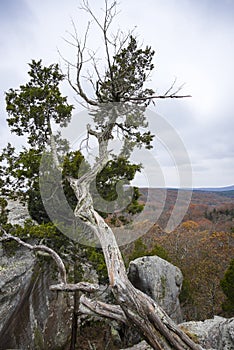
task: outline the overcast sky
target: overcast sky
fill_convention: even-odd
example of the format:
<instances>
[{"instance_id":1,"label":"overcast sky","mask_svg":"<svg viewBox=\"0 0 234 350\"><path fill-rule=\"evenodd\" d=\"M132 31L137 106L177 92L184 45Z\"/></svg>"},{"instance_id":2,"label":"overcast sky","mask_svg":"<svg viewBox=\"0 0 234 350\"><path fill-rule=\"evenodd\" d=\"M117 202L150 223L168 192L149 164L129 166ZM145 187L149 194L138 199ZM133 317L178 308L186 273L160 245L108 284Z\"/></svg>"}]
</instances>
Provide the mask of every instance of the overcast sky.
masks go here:
<instances>
[{"instance_id":1,"label":"overcast sky","mask_svg":"<svg viewBox=\"0 0 234 350\"><path fill-rule=\"evenodd\" d=\"M193 98L180 100L168 100L158 101L154 112L158 112L171 125L182 141L191 161L193 172L193 187L234 185L234 93L233 89L234 67L234 0L147 0L143 1L122 0L116 25L125 31L136 26L136 32L140 42L150 45L156 52L154 62L156 68L149 85L159 93L163 93L177 76L178 84L186 83L183 93L190 93ZM12 137L7 129L4 96L4 92L11 88L16 88L27 81L27 64L33 59L42 59L45 65L61 61L57 49L73 61L71 48L66 45L62 38L67 36L66 31L72 31L71 18L76 22L78 33L84 32L87 16L78 10L79 0L0 0L0 19L1 33L0 52L1 56L0 75L0 148L13 139L19 145L21 141ZM171 163L165 155L166 144L164 148L159 136L154 155L160 164L167 186L176 186ZM94 30L89 40L95 49L99 47L98 30ZM103 6L103 0L90 0L90 4L98 10ZM69 102L74 103L72 92L65 85L62 90L69 95ZM78 105L76 112L81 110Z\"/></svg>"}]
</instances>

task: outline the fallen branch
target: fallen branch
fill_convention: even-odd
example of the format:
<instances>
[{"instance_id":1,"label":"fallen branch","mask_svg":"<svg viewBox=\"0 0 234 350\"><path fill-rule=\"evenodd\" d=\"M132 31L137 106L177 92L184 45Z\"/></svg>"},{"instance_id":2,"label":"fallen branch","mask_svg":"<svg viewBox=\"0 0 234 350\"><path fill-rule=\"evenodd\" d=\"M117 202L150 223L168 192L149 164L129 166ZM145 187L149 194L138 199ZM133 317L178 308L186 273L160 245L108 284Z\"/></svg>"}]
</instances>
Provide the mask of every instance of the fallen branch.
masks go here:
<instances>
[{"instance_id":1,"label":"fallen branch","mask_svg":"<svg viewBox=\"0 0 234 350\"><path fill-rule=\"evenodd\" d=\"M88 298L84 295L83 294L80 298L80 304L79 311L84 314L99 316L107 318L125 323L128 323L127 319L124 312L123 311L119 305L108 304L100 301L94 300L92 300Z\"/></svg>"},{"instance_id":2,"label":"fallen branch","mask_svg":"<svg viewBox=\"0 0 234 350\"><path fill-rule=\"evenodd\" d=\"M51 285L50 288L51 291L60 291L71 292L78 291L92 293L99 291L99 289L100 289L98 284L93 284L86 282L78 282L80 283L72 284L66 284L62 283L54 285Z\"/></svg>"}]
</instances>

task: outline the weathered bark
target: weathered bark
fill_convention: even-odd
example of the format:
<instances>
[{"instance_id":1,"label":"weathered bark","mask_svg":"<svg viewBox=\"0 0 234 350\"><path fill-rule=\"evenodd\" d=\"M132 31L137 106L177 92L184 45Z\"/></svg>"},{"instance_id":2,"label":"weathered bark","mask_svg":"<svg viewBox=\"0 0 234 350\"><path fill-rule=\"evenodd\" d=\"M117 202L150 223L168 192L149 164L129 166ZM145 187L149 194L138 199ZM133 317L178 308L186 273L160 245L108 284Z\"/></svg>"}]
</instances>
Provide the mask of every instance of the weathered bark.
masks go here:
<instances>
[{"instance_id":1,"label":"weathered bark","mask_svg":"<svg viewBox=\"0 0 234 350\"><path fill-rule=\"evenodd\" d=\"M80 301L80 292L76 291L75 292L73 297L74 303L73 307L72 324L71 337L70 346L70 350L75 350L76 348L77 339L78 325L78 312Z\"/></svg>"}]
</instances>

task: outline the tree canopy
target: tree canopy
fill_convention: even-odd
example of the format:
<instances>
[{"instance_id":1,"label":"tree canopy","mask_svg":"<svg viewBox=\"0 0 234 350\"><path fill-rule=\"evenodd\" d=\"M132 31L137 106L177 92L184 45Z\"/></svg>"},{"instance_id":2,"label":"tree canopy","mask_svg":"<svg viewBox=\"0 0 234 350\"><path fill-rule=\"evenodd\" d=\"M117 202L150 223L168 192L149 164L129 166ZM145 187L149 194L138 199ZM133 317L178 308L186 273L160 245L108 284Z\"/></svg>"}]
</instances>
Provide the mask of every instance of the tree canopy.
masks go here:
<instances>
[{"instance_id":1,"label":"tree canopy","mask_svg":"<svg viewBox=\"0 0 234 350\"><path fill-rule=\"evenodd\" d=\"M62 96L59 87L59 85L65 77L60 70L58 64L53 64L48 67L42 67L42 60L37 61L33 60L29 63L30 69L28 73L30 77L29 82L24 85L21 85L19 89L11 89L6 94L6 110L8 114L7 121L11 131L17 135L27 135L29 145L40 148L44 146L48 141L52 133L51 125L52 121L61 126L66 126L70 120L72 111L74 107L67 102L67 97Z\"/></svg>"}]
</instances>

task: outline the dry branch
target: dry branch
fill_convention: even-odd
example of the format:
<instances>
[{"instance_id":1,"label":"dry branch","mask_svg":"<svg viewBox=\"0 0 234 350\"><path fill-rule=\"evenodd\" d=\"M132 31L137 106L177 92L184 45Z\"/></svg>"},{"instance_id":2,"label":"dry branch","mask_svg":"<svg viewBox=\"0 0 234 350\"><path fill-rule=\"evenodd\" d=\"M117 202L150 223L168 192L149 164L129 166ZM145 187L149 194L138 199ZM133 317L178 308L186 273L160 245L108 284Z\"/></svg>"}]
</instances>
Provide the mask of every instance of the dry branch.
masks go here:
<instances>
[{"instance_id":1,"label":"dry branch","mask_svg":"<svg viewBox=\"0 0 234 350\"><path fill-rule=\"evenodd\" d=\"M92 300L88 298L84 295L83 294L80 298L80 309L81 313L86 313L84 314L99 316L125 323L128 323L128 321L125 315L125 314L119 305L111 305L100 301L94 300Z\"/></svg>"},{"instance_id":2,"label":"dry branch","mask_svg":"<svg viewBox=\"0 0 234 350\"><path fill-rule=\"evenodd\" d=\"M80 283L72 284L66 284L62 283L54 285L51 285L50 288L51 291L59 291L70 292L79 291L87 293L93 293L99 291L99 289L100 289L98 284L93 284L86 282L78 282Z\"/></svg>"},{"instance_id":3,"label":"dry branch","mask_svg":"<svg viewBox=\"0 0 234 350\"><path fill-rule=\"evenodd\" d=\"M61 283L62 284L67 284L66 271L64 264L60 256L52 249L44 245L32 245L28 243L25 242L18 237L12 235L8 233L0 226L0 230L3 232L3 236L0 239L0 241L13 240L17 242L19 244L35 252L39 251L44 252L48 254L52 257L56 264L58 268L59 272L59 279Z\"/></svg>"}]
</instances>

